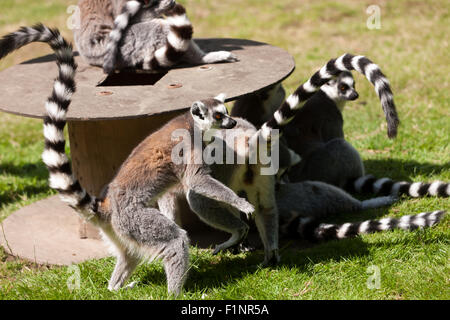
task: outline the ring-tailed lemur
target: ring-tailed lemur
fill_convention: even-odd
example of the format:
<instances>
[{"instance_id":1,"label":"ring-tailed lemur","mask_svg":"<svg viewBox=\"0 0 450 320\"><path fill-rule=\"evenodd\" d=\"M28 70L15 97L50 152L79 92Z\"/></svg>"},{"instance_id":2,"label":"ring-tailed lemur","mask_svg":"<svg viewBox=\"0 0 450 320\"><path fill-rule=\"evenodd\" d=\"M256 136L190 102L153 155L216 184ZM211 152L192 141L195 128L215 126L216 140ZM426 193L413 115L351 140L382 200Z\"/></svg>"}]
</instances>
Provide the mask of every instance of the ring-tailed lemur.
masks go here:
<instances>
[{"instance_id":1,"label":"ring-tailed lemur","mask_svg":"<svg viewBox=\"0 0 450 320\"><path fill-rule=\"evenodd\" d=\"M405 230L413 230L418 227L430 227L438 223L445 214L443 210L413 215L403 216L399 218L386 218L379 220L372 220L361 222L350 222L339 225L322 223L329 216L342 213L354 212L387 206L395 202L396 198L391 196L374 198L362 201L357 200L343 190L332 185L316 181L305 181L301 182L281 184L277 185L276 197L280 218L280 235L291 235L313 241L349 238L360 234L391 230L398 228Z\"/></svg>"},{"instance_id":2,"label":"ring-tailed lemur","mask_svg":"<svg viewBox=\"0 0 450 320\"><path fill-rule=\"evenodd\" d=\"M265 250L265 256L263 265L279 262L278 243L278 213L274 195L275 175L261 175L260 170L262 166L259 162L254 164L248 164L249 150L248 143L257 131L253 125L243 119L235 118L236 124L234 130L220 130L214 139L216 145L223 147L223 160L210 165L212 176L231 188L234 192L239 191L239 195L245 195L247 199L255 208L254 215L257 228ZM197 192L188 192L187 200L190 207L203 221L214 227L226 220L232 229L228 230L232 235L227 241L216 246L214 254L233 246L243 241L248 233L249 227L240 217L239 211L224 203L220 203ZM173 221L178 220L175 197L178 195L175 191L171 194L166 194L158 204L161 212ZM243 159L247 159L246 164L240 164L237 160L237 153ZM231 163L225 162L231 153L235 161ZM227 137L231 134L231 139Z\"/></svg>"},{"instance_id":3,"label":"ring-tailed lemur","mask_svg":"<svg viewBox=\"0 0 450 320\"><path fill-rule=\"evenodd\" d=\"M262 124L261 129L255 131L254 125L246 124L254 129L247 138L247 144L251 145L260 138L270 143L274 143L281 135L273 135L273 129L280 129L287 125L307 100L317 92L322 85L333 79L343 71L356 70L366 75L367 78L373 82L381 100L388 123L388 132L389 136L395 136L398 123L393 97L387 80L376 65L365 57L346 54L336 59L332 59L322 68L313 75L308 81L297 88L271 116L269 120ZM235 191L245 191L249 200L258 210L255 214L255 218L259 234L263 242L265 251L265 263L279 261L278 242L278 213L275 198L275 175L262 176L259 171L261 163L254 165L239 165L228 168L224 165L218 165L216 173L213 165L214 176L223 181ZM212 207L211 203L204 205L204 200L200 196L198 202L190 198L190 207L201 217L200 211L206 212ZM227 248L240 241L237 235L225 243L218 246L215 251ZM173 211L169 208L165 214L173 218ZM224 177L220 177L219 171L225 171ZM167 201L164 203L174 203L174 201ZM217 211L223 210L219 207Z\"/></svg>"},{"instance_id":4,"label":"ring-tailed lemur","mask_svg":"<svg viewBox=\"0 0 450 320\"><path fill-rule=\"evenodd\" d=\"M229 52L221 51L206 53L201 50L192 39L193 28L186 14L184 7L172 0L127 1L123 0L80 0L79 5L81 13L81 27L74 30L75 43L81 55L89 64L103 67L106 73L112 73L114 69L133 68L157 71L162 68L167 68L179 62L185 62L196 65L198 64L237 61L236 56Z\"/></svg>"},{"instance_id":5,"label":"ring-tailed lemur","mask_svg":"<svg viewBox=\"0 0 450 320\"><path fill-rule=\"evenodd\" d=\"M210 176L210 171L207 165L193 161L186 163L176 164L172 162L172 149L178 142L172 140L171 135L175 129L186 129L193 141L195 135L211 128L232 128L237 123L228 116L224 103L225 96L221 94L215 98L195 102L188 112L177 117L149 136L135 148L122 165L113 179L105 188L99 199L87 193L73 174L71 164L65 152L65 139L63 131L66 123L66 116L72 95L75 91L75 74L77 66L73 56L72 46L60 34L58 30L50 29L41 24L31 27L25 27L0 39L0 53L1 57L33 41L47 42L55 52L59 73L54 83L53 90L46 104L47 115L44 120L45 149L42 155L43 160L49 171L49 186L58 191L64 201L77 210L80 215L100 228L105 240L110 244L117 259L116 265L108 286L111 291L121 288L141 259L162 259L166 271L169 293L179 295L187 275L189 260L189 240L185 231L154 208L158 199L172 188L182 186L187 194L194 192L228 204L243 212L250 213L255 210L245 199L239 197L230 189ZM191 157L195 157L197 145L191 141L182 141L189 144Z\"/></svg>"},{"instance_id":6,"label":"ring-tailed lemur","mask_svg":"<svg viewBox=\"0 0 450 320\"><path fill-rule=\"evenodd\" d=\"M357 56L347 53L338 58L330 60L306 82L297 88L295 92L291 94L275 113L272 118L262 125L263 136L267 136L271 129L275 129L285 125L294 118L298 109L302 108L306 101L314 95L321 87L337 77L344 71L349 71L356 70L362 74L373 84L381 102L382 107L386 117L387 124L388 136L392 138L397 135L397 129L399 122L389 82L381 71L379 67L366 57L362 56Z\"/></svg>"},{"instance_id":7,"label":"ring-tailed lemur","mask_svg":"<svg viewBox=\"0 0 450 320\"><path fill-rule=\"evenodd\" d=\"M431 226L439 222L444 212L439 210L431 214L421 214L408 220L407 216L401 217L398 224L396 218L387 218L377 221L366 222L355 234L354 229L359 223L348 223L341 226L334 226L320 223L335 214L354 212L388 206L395 202L398 198L390 196L380 197L359 201L343 190L332 185L317 181L307 181L295 183L276 184L276 175L261 175L261 163L249 164L249 141L257 130L253 125L241 118L233 118L238 122L233 130L241 130L236 140L227 140L227 134L233 134L231 130L225 130L219 135L225 144L224 157L232 149L235 155L245 156L245 163L219 164L211 164L212 176L227 185L239 195L245 195L249 202L255 206L254 213L259 234L265 248L278 244L278 229L281 236L292 235L314 241L321 240L327 240L332 238L332 230L336 230L336 238L352 237L358 234L390 230L396 228L407 230L413 229L417 226ZM247 224L239 219L240 215L238 211L214 200L198 194L192 193L188 197L188 201L191 208L204 221L209 221L209 225L214 225L213 221L220 221L224 219L230 219L229 210L236 217L232 219L235 228L234 232L229 240L216 246L214 254L244 241L249 228ZM160 208L161 212L173 220L177 219L174 199L169 200L173 195L168 194ZM280 150L280 154L287 153L283 158L289 157L289 150ZM280 164L280 170L292 163ZM293 156L292 161L297 161ZM279 224L275 219L279 219ZM322 229L326 229L325 234Z\"/></svg>"},{"instance_id":8,"label":"ring-tailed lemur","mask_svg":"<svg viewBox=\"0 0 450 320\"><path fill-rule=\"evenodd\" d=\"M431 183L415 182L397 182L387 178L376 179L371 175L365 175L364 165L358 152L349 142L344 139L342 112L346 101L358 99L358 94L355 89L355 82L350 72L341 72L337 78L330 81L326 84L312 97L308 100L292 121L283 128L283 142L303 158L301 162L289 170L289 180L293 182L310 180L321 181L352 191L373 193L377 195L386 195L399 196L403 194L418 198L426 195L448 197L450 193L450 184L437 181ZM278 91L267 91L264 98L255 95L238 100L231 111L231 116L241 116L258 126L280 105L283 98L283 90L280 84Z\"/></svg>"},{"instance_id":9,"label":"ring-tailed lemur","mask_svg":"<svg viewBox=\"0 0 450 320\"><path fill-rule=\"evenodd\" d=\"M396 196L405 195L410 196L415 198L427 196L448 197L450 196L450 183L446 183L441 181L427 182L418 182L394 181L389 178L375 178L373 175L369 174L356 179L348 185L349 189L361 193L372 193L376 195L391 195Z\"/></svg>"}]
</instances>

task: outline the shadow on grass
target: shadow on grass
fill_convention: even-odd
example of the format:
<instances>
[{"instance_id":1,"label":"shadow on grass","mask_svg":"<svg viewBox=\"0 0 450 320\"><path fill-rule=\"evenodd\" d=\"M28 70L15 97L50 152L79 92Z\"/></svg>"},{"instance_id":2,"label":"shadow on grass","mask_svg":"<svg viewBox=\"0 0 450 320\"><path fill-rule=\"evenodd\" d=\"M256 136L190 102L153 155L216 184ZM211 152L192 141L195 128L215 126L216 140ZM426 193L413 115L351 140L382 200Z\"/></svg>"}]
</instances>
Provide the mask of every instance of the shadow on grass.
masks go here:
<instances>
[{"instance_id":1,"label":"shadow on grass","mask_svg":"<svg viewBox=\"0 0 450 320\"><path fill-rule=\"evenodd\" d=\"M442 165L438 165L426 162L422 163L412 160L386 159L379 159L377 160L365 160L364 163L366 169L366 173L371 173L378 177L387 176L395 180L403 180L416 181L415 176L419 174L424 175L429 175L438 174L450 170L450 161Z\"/></svg>"},{"instance_id":2,"label":"shadow on grass","mask_svg":"<svg viewBox=\"0 0 450 320\"><path fill-rule=\"evenodd\" d=\"M190 271L185 287L186 292L194 293L206 289L221 288L225 285L228 286L263 268L260 265L264 258L264 254L261 249L243 256L221 256L219 261L213 263L207 258L196 261L197 268ZM360 239L356 238L354 239L348 239L338 242L335 241L321 244L313 245L307 242L300 244L305 248L302 250L287 248L281 249L281 261L278 265L265 267L270 270L279 269L285 267L296 269L299 272L308 274L312 276L311 264L326 263L330 261L335 261L346 260L352 257L359 256L366 256L369 252L367 244ZM164 283L165 279L163 274L161 278L154 274L145 279ZM280 248L287 243L282 242Z\"/></svg>"},{"instance_id":3,"label":"shadow on grass","mask_svg":"<svg viewBox=\"0 0 450 320\"><path fill-rule=\"evenodd\" d=\"M18 165L11 163L0 163L0 175L4 174L7 175L11 175L21 177L36 177L41 179L46 179L48 172L45 166L42 162L35 163L29 163L22 165Z\"/></svg>"},{"instance_id":4,"label":"shadow on grass","mask_svg":"<svg viewBox=\"0 0 450 320\"><path fill-rule=\"evenodd\" d=\"M11 186L11 188L8 188L8 183L4 190L0 190L0 204L4 205L15 202L20 200L29 198L39 193L47 192L49 189L47 182L47 177L48 175L47 170L43 163L30 163L22 165L18 165L11 163L4 163L0 164L0 175L8 175L23 178L34 179L29 181L25 181L20 185ZM42 183L36 184L36 179L42 181Z\"/></svg>"}]
</instances>

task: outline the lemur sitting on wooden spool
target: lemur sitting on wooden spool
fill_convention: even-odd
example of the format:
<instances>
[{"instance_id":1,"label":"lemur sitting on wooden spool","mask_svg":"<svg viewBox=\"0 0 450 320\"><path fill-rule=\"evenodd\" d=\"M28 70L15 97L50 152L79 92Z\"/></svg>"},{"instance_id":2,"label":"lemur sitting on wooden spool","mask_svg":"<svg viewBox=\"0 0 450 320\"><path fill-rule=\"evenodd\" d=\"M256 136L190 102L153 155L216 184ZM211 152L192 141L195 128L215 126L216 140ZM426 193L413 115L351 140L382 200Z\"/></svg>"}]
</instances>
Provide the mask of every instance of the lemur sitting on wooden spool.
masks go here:
<instances>
[{"instance_id":1,"label":"lemur sitting on wooden spool","mask_svg":"<svg viewBox=\"0 0 450 320\"><path fill-rule=\"evenodd\" d=\"M89 64L103 67L104 71L109 74L117 70L126 68L139 69L156 72L169 68L181 62L185 62L191 65L237 61L236 56L230 52L220 51L205 53L197 45L192 38L193 32L193 27L186 14L185 8L173 0L80 0L78 6L80 10L80 27L74 30L75 42L80 54Z\"/></svg>"}]
</instances>

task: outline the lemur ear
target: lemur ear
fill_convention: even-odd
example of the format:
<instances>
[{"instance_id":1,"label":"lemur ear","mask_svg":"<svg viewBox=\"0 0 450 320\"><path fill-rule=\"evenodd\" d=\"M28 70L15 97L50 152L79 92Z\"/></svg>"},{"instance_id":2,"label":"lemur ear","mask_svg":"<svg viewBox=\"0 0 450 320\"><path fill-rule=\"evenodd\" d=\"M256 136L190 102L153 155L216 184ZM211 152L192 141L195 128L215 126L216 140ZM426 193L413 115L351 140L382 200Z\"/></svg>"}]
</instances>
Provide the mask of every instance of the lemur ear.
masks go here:
<instances>
[{"instance_id":1,"label":"lemur ear","mask_svg":"<svg viewBox=\"0 0 450 320\"><path fill-rule=\"evenodd\" d=\"M205 116L207 111L205 106L202 102L198 101L197 101L193 103L190 109L191 115L194 117L196 117L202 120L205 120Z\"/></svg>"},{"instance_id":2,"label":"lemur ear","mask_svg":"<svg viewBox=\"0 0 450 320\"><path fill-rule=\"evenodd\" d=\"M224 93L220 93L219 95L215 97L215 99L222 102L223 103L224 103L226 98L226 94Z\"/></svg>"}]
</instances>

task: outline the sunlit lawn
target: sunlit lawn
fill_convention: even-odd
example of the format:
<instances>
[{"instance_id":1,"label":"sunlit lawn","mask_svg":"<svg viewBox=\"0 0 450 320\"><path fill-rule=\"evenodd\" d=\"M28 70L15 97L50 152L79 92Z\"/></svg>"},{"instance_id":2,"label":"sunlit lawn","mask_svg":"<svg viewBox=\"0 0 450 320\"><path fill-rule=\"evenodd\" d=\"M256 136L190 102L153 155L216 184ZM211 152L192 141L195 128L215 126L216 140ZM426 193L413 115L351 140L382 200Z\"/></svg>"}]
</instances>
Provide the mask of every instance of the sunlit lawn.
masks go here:
<instances>
[{"instance_id":1,"label":"sunlit lawn","mask_svg":"<svg viewBox=\"0 0 450 320\"><path fill-rule=\"evenodd\" d=\"M231 37L258 40L284 48L296 59L296 71L283 83L289 93L326 61L345 52L366 55L382 67L392 85L401 122L398 139L387 140L383 113L372 86L360 75L355 76L360 99L349 104L345 112L345 130L348 140L362 153L368 173L408 180L450 180L450 150L449 41L450 25L448 1L363 1L231 0L225 1L185 0L189 15L194 24L196 37ZM449 218L432 229L409 233L400 231L364 236L354 239L311 246L303 250L283 248L281 265L263 269L257 266L263 257L263 252L235 255L224 253L213 257L208 250L192 249L192 266L182 299L344 299L449 299ZM161 264L141 265L131 279L139 282L133 290L111 293L105 288L115 262L112 258L81 263L81 288L70 292L66 284L71 274L66 267L48 267L14 259L0 250L0 299L167 299L164 273ZM0 221L16 209L54 193L48 188L46 170L40 159L43 146L41 121L0 113ZM66 37L71 38L71 31L67 29L67 6L77 1L1 0L0 5L0 35L13 31L20 25L29 25L39 21L61 28ZM449 208L449 199L405 199L390 208L349 215L339 221L397 216ZM0 61L0 70L19 62L51 52L44 44L33 44ZM381 7L381 29L368 30L366 8L374 3ZM372 265L380 270L380 288L371 289L367 282L371 275Z\"/></svg>"}]
</instances>

